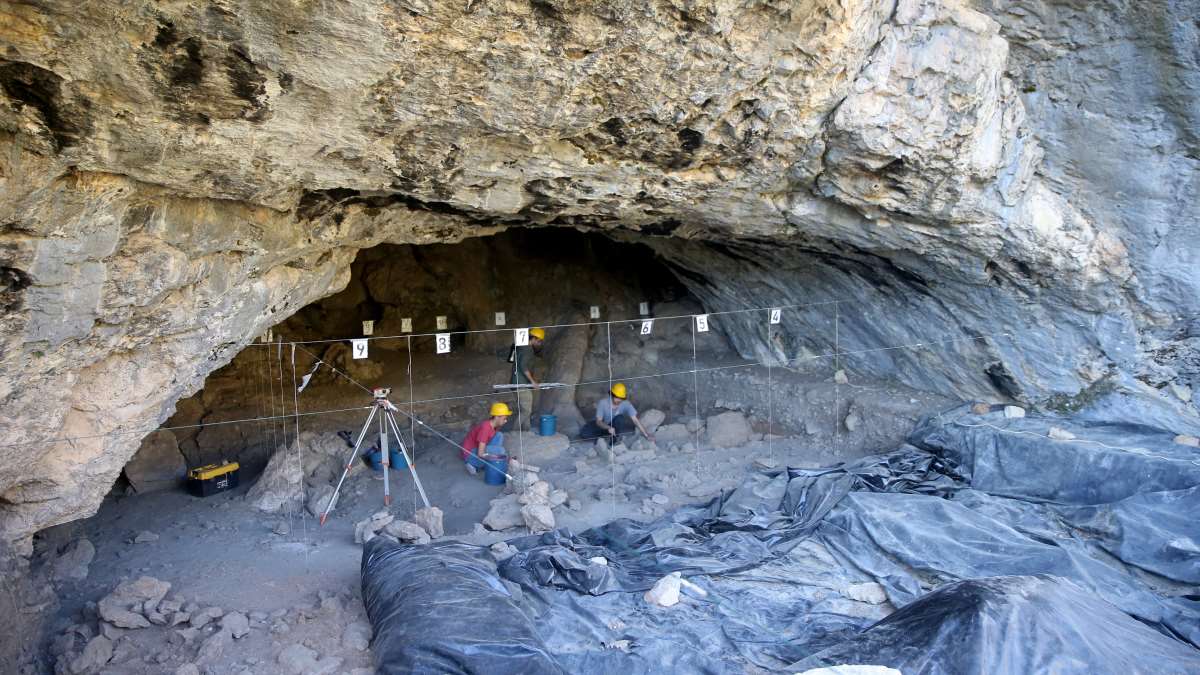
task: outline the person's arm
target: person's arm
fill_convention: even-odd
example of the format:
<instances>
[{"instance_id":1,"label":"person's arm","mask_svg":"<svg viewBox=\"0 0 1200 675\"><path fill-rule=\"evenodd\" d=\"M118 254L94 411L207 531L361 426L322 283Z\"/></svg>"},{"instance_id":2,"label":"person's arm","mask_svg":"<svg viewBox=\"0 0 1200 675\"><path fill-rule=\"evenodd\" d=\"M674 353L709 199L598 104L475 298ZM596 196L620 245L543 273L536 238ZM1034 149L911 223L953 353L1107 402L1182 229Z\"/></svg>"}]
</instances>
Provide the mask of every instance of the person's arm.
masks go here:
<instances>
[{"instance_id":1,"label":"person's arm","mask_svg":"<svg viewBox=\"0 0 1200 675\"><path fill-rule=\"evenodd\" d=\"M477 448L476 455L479 457L485 456L486 442L480 441Z\"/></svg>"},{"instance_id":2,"label":"person's arm","mask_svg":"<svg viewBox=\"0 0 1200 675\"><path fill-rule=\"evenodd\" d=\"M539 382L534 378L530 369L526 368L523 372L528 381L536 388L539 386Z\"/></svg>"},{"instance_id":3,"label":"person's arm","mask_svg":"<svg viewBox=\"0 0 1200 675\"><path fill-rule=\"evenodd\" d=\"M635 413L632 417L633 422L641 433L649 440L654 441L653 435L646 431L639 418Z\"/></svg>"}]
</instances>

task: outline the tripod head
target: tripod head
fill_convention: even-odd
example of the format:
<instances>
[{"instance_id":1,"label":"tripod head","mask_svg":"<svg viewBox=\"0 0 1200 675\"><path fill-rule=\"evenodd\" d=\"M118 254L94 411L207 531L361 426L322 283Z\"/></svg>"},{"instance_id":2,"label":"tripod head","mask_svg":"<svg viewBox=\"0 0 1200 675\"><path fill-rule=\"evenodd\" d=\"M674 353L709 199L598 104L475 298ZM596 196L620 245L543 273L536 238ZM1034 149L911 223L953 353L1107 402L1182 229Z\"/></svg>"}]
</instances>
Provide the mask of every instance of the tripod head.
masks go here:
<instances>
[{"instance_id":1,"label":"tripod head","mask_svg":"<svg viewBox=\"0 0 1200 675\"><path fill-rule=\"evenodd\" d=\"M398 409L387 399L391 392L391 388L385 387L375 387L372 391L374 405L385 409L394 411Z\"/></svg>"}]
</instances>

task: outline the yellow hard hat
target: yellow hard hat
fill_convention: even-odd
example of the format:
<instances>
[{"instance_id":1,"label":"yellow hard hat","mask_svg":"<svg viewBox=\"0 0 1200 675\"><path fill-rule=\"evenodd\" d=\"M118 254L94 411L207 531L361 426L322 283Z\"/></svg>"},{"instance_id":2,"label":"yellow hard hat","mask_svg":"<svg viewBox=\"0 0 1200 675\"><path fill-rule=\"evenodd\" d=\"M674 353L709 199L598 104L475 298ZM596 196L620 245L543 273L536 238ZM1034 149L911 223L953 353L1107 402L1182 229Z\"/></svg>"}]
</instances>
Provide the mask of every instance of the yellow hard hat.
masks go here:
<instances>
[{"instance_id":1,"label":"yellow hard hat","mask_svg":"<svg viewBox=\"0 0 1200 675\"><path fill-rule=\"evenodd\" d=\"M512 412L505 402L496 402L491 405L490 411L490 415L494 417L499 416L511 416Z\"/></svg>"},{"instance_id":2,"label":"yellow hard hat","mask_svg":"<svg viewBox=\"0 0 1200 675\"><path fill-rule=\"evenodd\" d=\"M540 327L536 327L529 330L530 337L544 340L546 334L544 329Z\"/></svg>"},{"instance_id":3,"label":"yellow hard hat","mask_svg":"<svg viewBox=\"0 0 1200 675\"><path fill-rule=\"evenodd\" d=\"M612 385L611 391L612 395L620 399L627 399L627 386L623 383L619 382Z\"/></svg>"}]
</instances>

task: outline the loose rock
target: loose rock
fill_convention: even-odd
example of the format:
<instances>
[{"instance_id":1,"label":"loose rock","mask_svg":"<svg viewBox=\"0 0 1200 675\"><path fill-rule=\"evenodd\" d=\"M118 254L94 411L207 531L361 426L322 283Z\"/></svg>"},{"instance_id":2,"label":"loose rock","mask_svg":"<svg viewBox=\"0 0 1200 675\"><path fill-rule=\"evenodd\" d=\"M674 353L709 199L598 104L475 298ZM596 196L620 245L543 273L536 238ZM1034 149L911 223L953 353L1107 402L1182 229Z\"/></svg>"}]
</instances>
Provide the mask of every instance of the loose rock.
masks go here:
<instances>
[{"instance_id":1,"label":"loose rock","mask_svg":"<svg viewBox=\"0 0 1200 675\"><path fill-rule=\"evenodd\" d=\"M521 512L521 506L518 502L516 493L495 498L491 502L491 507L482 522L488 529L498 531L521 526L525 522Z\"/></svg>"},{"instance_id":2,"label":"loose rock","mask_svg":"<svg viewBox=\"0 0 1200 675\"><path fill-rule=\"evenodd\" d=\"M250 629L249 620L246 616L240 612L231 612L224 616L221 623L222 628L229 631L234 639L239 639L248 634Z\"/></svg>"},{"instance_id":3,"label":"loose rock","mask_svg":"<svg viewBox=\"0 0 1200 675\"><path fill-rule=\"evenodd\" d=\"M137 544L154 542L159 540L159 535L153 532L147 530L143 530L137 534L133 540L133 543Z\"/></svg>"},{"instance_id":4,"label":"loose rock","mask_svg":"<svg viewBox=\"0 0 1200 675\"><path fill-rule=\"evenodd\" d=\"M414 514L413 521L427 532L430 538L435 539L444 536L443 513L439 507L425 507L417 510Z\"/></svg>"},{"instance_id":5,"label":"loose rock","mask_svg":"<svg viewBox=\"0 0 1200 675\"><path fill-rule=\"evenodd\" d=\"M426 544L430 542L429 534L420 526L415 523L407 521L393 521L384 528L383 532L395 537L401 541L418 544Z\"/></svg>"},{"instance_id":6,"label":"loose rock","mask_svg":"<svg viewBox=\"0 0 1200 675\"><path fill-rule=\"evenodd\" d=\"M1188 435L1178 435L1172 440L1178 444L1193 447L1200 447L1200 438Z\"/></svg>"},{"instance_id":7,"label":"loose rock","mask_svg":"<svg viewBox=\"0 0 1200 675\"><path fill-rule=\"evenodd\" d=\"M490 551L497 561L504 561L516 554L519 550L505 542L498 542L490 546Z\"/></svg>"},{"instance_id":8,"label":"loose rock","mask_svg":"<svg viewBox=\"0 0 1200 675\"><path fill-rule=\"evenodd\" d=\"M549 531L555 529L555 518L549 504L529 504L520 509L520 513L527 528L534 533Z\"/></svg>"},{"instance_id":9,"label":"loose rock","mask_svg":"<svg viewBox=\"0 0 1200 675\"><path fill-rule=\"evenodd\" d=\"M148 602L152 606L156 606L170 589L171 584L151 577L143 576L136 580L121 583L107 596L100 601L97 607L100 617L116 626L124 628L143 628L151 625L147 618L141 614L142 609Z\"/></svg>"},{"instance_id":10,"label":"loose rock","mask_svg":"<svg viewBox=\"0 0 1200 675\"><path fill-rule=\"evenodd\" d=\"M1004 407L1004 417L1010 419L1022 418L1026 416L1026 412L1023 407L1009 405Z\"/></svg>"},{"instance_id":11,"label":"loose rock","mask_svg":"<svg viewBox=\"0 0 1200 675\"><path fill-rule=\"evenodd\" d=\"M639 418L646 430L651 434L655 434L656 430L660 427L665 420L666 416L663 411L656 409L651 409L642 413Z\"/></svg>"},{"instance_id":12,"label":"loose rock","mask_svg":"<svg viewBox=\"0 0 1200 675\"><path fill-rule=\"evenodd\" d=\"M887 596L885 590L880 584L872 582L848 585L844 594L850 599L861 602L878 605L887 602Z\"/></svg>"},{"instance_id":13,"label":"loose rock","mask_svg":"<svg viewBox=\"0 0 1200 675\"><path fill-rule=\"evenodd\" d=\"M342 635L341 643L344 648L360 652L365 651L369 648L369 644L372 633L371 625L361 622L355 622L346 627Z\"/></svg>"},{"instance_id":14,"label":"loose rock","mask_svg":"<svg viewBox=\"0 0 1200 675\"><path fill-rule=\"evenodd\" d=\"M674 572L658 580L652 588L644 594L644 598L647 603L663 607L671 607L679 602L681 574L680 572Z\"/></svg>"},{"instance_id":15,"label":"loose rock","mask_svg":"<svg viewBox=\"0 0 1200 675\"><path fill-rule=\"evenodd\" d=\"M840 385L844 385L848 384L848 378L846 372L842 369L838 369L834 374L834 382Z\"/></svg>"},{"instance_id":16,"label":"loose rock","mask_svg":"<svg viewBox=\"0 0 1200 675\"><path fill-rule=\"evenodd\" d=\"M1072 440L1076 438L1075 434L1058 427L1053 426L1048 430L1048 435L1051 439L1058 440Z\"/></svg>"}]
</instances>

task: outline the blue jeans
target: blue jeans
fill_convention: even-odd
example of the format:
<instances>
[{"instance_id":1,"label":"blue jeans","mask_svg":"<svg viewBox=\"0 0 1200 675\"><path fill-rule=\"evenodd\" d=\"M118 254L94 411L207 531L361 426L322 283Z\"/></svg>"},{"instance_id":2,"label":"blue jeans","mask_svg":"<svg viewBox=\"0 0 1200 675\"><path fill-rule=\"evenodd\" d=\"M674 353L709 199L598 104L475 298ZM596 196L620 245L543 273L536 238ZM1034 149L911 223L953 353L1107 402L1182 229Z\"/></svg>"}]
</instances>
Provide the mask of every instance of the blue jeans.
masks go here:
<instances>
[{"instance_id":1,"label":"blue jeans","mask_svg":"<svg viewBox=\"0 0 1200 675\"><path fill-rule=\"evenodd\" d=\"M503 445L503 432L498 431L485 447L485 454L497 456L506 456L506 452ZM478 457L476 453L472 452L467 457L464 463L479 468L484 468L486 465L484 460Z\"/></svg>"}]
</instances>

